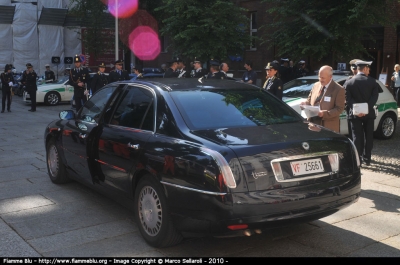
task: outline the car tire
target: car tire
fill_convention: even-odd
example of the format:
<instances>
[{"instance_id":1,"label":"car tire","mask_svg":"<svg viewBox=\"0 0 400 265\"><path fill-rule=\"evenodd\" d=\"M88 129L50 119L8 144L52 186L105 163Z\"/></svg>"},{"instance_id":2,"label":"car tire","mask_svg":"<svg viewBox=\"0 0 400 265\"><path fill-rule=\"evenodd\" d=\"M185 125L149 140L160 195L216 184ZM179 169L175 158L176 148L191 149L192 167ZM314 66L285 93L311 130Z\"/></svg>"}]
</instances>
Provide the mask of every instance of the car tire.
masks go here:
<instances>
[{"instance_id":1,"label":"car tire","mask_svg":"<svg viewBox=\"0 0 400 265\"><path fill-rule=\"evenodd\" d=\"M46 149L46 160L48 172L50 178L53 183L58 184L62 184L70 182L70 180L68 177L65 166L62 161L61 158L59 150L55 143L55 139L51 139L47 144Z\"/></svg>"},{"instance_id":2,"label":"car tire","mask_svg":"<svg viewBox=\"0 0 400 265\"><path fill-rule=\"evenodd\" d=\"M44 101L46 105L55 105L59 104L59 103L61 100L60 95L56 92L52 91L48 93L45 96Z\"/></svg>"},{"instance_id":3,"label":"car tire","mask_svg":"<svg viewBox=\"0 0 400 265\"><path fill-rule=\"evenodd\" d=\"M183 238L179 232L175 228L172 222L167 203L161 184L151 175L145 175L139 182L136 188L134 196L134 207L135 219L141 234L148 244L154 247L169 247L178 244Z\"/></svg>"},{"instance_id":4,"label":"car tire","mask_svg":"<svg viewBox=\"0 0 400 265\"><path fill-rule=\"evenodd\" d=\"M382 116L376 131L374 133L375 137L379 138L380 139L388 139L392 138L395 132L396 126L396 122L397 120L394 114L390 113L387 113Z\"/></svg>"}]
</instances>

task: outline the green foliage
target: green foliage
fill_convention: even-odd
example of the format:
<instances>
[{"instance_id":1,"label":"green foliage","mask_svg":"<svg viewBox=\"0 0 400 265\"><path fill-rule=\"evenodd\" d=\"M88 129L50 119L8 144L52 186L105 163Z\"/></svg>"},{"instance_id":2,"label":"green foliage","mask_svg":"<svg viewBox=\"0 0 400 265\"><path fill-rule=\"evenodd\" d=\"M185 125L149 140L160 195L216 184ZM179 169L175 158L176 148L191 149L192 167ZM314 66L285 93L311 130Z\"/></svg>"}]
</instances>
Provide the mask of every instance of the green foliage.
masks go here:
<instances>
[{"instance_id":1,"label":"green foliage","mask_svg":"<svg viewBox=\"0 0 400 265\"><path fill-rule=\"evenodd\" d=\"M71 0L69 13L80 18L82 18L83 24L87 29L84 35L80 33L80 27L78 32L81 36L81 40L86 50L91 53L96 57L104 52L104 50L110 48L105 46L104 38L100 37L104 28L103 20L110 14L104 12L108 7L99 0ZM109 44L111 42L105 42Z\"/></svg>"},{"instance_id":2,"label":"green foliage","mask_svg":"<svg viewBox=\"0 0 400 265\"><path fill-rule=\"evenodd\" d=\"M263 2L267 2L269 7L266 15L273 16L273 23L268 25L269 36L263 36L264 42L271 47L276 46L279 55L289 55L295 58L302 58L309 56L319 59L331 54L337 59L346 58L351 58L357 55L361 55L366 53L362 45L361 40L373 33L367 27L373 25L394 25L398 21L389 21L389 15L390 7L396 0L379 1L373 0L338 0L332 1L310 0L306 1L302 0L263 0Z\"/></svg>"},{"instance_id":3,"label":"green foliage","mask_svg":"<svg viewBox=\"0 0 400 265\"><path fill-rule=\"evenodd\" d=\"M245 14L245 10L237 6L229 0L162 0L162 5L155 10L162 22L161 33L162 34L171 38L171 42L169 48L173 51L175 55L180 55L192 59L195 57L204 61L211 58L224 59L229 55L242 54L244 49L250 45L251 39L248 29L249 21Z\"/></svg>"}]
</instances>

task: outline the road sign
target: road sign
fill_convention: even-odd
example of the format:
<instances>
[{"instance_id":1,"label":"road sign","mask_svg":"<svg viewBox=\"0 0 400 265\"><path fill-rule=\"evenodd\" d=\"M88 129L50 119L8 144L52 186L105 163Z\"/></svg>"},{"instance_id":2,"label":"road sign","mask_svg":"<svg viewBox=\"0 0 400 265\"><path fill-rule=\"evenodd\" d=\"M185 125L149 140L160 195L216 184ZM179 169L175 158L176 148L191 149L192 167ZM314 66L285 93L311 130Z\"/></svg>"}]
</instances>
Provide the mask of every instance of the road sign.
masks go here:
<instances>
[{"instance_id":1,"label":"road sign","mask_svg":"<svg viewBox=\"0 0 400 265\"><path fill-rule=\"evenodd\" d=\"M52 57L51 62L54 64L59 64L60 62L60 57Z\"/></svg>"},{"instance_id":2,"label":"road sign","mask_svg":"<svg viewBox=\"0 0 400 265\"><path fill-rule=\"evenodd\" d=\"M64 57L64 64L72 64L73 62L73 57Z\"/></svg>"}]
</instances>

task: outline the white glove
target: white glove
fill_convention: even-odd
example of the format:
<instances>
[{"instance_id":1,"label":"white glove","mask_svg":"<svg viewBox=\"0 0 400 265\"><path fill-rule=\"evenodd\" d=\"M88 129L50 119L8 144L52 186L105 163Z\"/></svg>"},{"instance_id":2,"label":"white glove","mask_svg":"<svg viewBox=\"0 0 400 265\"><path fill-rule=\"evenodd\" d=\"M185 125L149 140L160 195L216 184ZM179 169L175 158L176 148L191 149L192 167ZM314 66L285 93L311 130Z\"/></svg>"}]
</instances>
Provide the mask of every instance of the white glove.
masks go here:
<instances>
[{"instance_id":1,"label":"white glove","mask_svg":"<svg viewBox=\"0 0 400 265\"><path fill-rule=\"evenodd\" d=\"M13 86L13 82L9 82L9 86Z\"/></svg>"}]
</instances>

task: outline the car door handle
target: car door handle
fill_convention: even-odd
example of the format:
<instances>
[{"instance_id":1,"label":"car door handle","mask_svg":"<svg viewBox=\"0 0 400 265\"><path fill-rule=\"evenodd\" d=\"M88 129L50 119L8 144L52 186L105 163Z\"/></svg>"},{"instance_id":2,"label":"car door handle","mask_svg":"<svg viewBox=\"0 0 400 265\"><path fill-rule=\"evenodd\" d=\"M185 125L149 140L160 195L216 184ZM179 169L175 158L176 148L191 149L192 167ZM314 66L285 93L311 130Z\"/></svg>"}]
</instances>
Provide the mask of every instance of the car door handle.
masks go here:
<instances>
[{"instance_id":1,"label":"car door handle","mask_svg":"<svg viewBox=\"0 0 400 265\"><path fill-rule=\"evenodd\" d=\"M83 138L82 139L86 138L86 134L79 133L79 138Z\"/></svg>"},{"instance_id":2,"label":"car door handle","mask_svg":"<svg viewBox=\"0 0 400 265\"><path fill-rule=\"evenodd\" d=\"M128 147L131 148L135 149L139 149L140 145L139 144L133 145L135 144L128 143Z\"/></svg>"}]
</instances>

